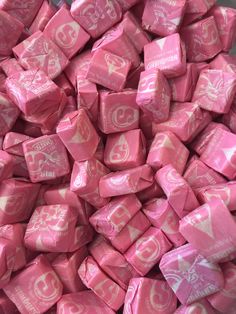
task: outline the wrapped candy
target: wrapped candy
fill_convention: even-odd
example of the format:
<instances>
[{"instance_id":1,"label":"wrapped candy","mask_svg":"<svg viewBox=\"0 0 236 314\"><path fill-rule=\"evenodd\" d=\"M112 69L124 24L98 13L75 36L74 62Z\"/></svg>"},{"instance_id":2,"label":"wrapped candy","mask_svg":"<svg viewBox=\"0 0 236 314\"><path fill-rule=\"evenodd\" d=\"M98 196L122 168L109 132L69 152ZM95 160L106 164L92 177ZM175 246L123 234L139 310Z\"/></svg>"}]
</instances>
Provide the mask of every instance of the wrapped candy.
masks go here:
<instances>
[{"instance_id":1,"label":"wrapped candy","mask_svg":"<svg viewBox=\"0 0 236 314\"><path fill-rule=\"evenodd\" d=\"M18 108L10 99L7 94L3 93L0 92L0 136L4 135L12 128L18 117L20 112Z\"/></svg>"},{"instance_id":2,"label":"wrapped candy","mask_svg":"<svg viewBox=\"0 0 236 314\"><path fill-rule=\"evenodd\" d=\"M26 141L27 141L33 138L29 136L24 134L13 132L9 132L4 136L3 147L4 151L9 152L7 153L13 154L19 156L24 156L23 148L22 144Z\"/></svg>"},{"instance_id":3,"label":"wrapped candy","mask_svg":"<svg viewBox=\"0 0 236 314\"><path fill-rule=\"evenodd\" d=\"M14 164L14 161L11 155L6 152L2 150L0 150L0 182L4 180L5 179L12 177Z\"/></svg>"},{"instance_id":4,"label":"wrapped candy","mask_svg":"<svg viewBox=\"0 0 236 314\"><path fill-rule=\"evenodd\" d=\"M186 3L186 7L183 24L185 25L190 24L194 21L200 18L205 15L208 11L216 2L216 0L187 0Z\"/></svg>"},{"instance_id":5,"label":"wrapped candy","mask_svg":"<svg viewBox=\"0 0 236 314\"><path fill-rule=\"evenodd\" d=\"M214 310L206 299L201 299L203 300L200 300L191 304L192 305L182 305L173 313L176 314L188 314L192 312L192 313L197 312L197 314L199 310L199 313L215 314L215 312Z\"/></svg>"},{"instance_id":6,"label":"wrapped candy","mask_svg":"<svg viewBox=\"0 0 236 314\"><path fill-rule=\"evenodd\" d=\"M226 53L219 53L210 63L210 69L214 69L221 70L225 72L234 73L232 74L236 73L236 57L233 55L229 55Z\"/></svg>"},{"instance_id":7,"label":"wrapped candy","mask_svg":"<svg viewBox=\"0 0 236 314\"><path fill-rule=\"evenodd\" d=\"M10 59L6 59L2 62L1 63L1 67L4 72L8 78L9 77L17 72L25 71L24 70L19 63L15 58L8 58Z\"/></svg>"}]
</instances>

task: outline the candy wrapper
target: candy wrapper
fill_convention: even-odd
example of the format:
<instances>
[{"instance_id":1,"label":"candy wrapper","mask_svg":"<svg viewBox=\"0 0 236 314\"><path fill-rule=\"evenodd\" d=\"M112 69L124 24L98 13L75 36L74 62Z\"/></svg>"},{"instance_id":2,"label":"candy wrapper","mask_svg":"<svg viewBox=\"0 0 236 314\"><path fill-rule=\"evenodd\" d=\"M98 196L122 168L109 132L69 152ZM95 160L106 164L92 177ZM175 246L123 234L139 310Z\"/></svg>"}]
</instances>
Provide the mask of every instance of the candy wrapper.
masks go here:
<instances>
[{"instance_id":1,"label":"candy wrapper","mask_svg":"<svg viewBox=\"0 0 236 314\"><path fill-rule=\"evenodd\" d=\"M22 314L35 313L44 313L56 303L60 298L62 294L62 285L46 258L42 255L41 255L27 265L25 269L24 269L13 278L8 285L4 287L4 291L11 301L15 304L17 308Z\"/></svg>"},{"instance_id":2,"label":"candy wrapper","mask_svg":"<svg viewBox=\"0 0 236 314\"><path fill-rule=\"evenodd\" d=\"M94 155L98 145L100 139L94 127L84 109L80 109L70 113L64 116L60 121L56 129L57 133L61 140L72 156L76 161L83 161L89 159Z\"/></svg>"},{"instance_id":3,"label":"candy wrapper","mask_svg":"<svg viewBox=\"0 0 236 314\"><path fill-rule=\"evenodd\" d=\"M165 254L160 263L160 268L165 278L179 300L183 304L190 304L204 297L214 293L222 289L224 282L223 274L220 267L218 265L211 263L198 253L198 251L189 244L185 245Z\"/></svg>"},{"instance_id":4,"label":"candy wrapper","mask_svg":"<svg viewBox=\"0 0 236 314\"><path fill-rule=\"evenodd\" d=\"M189 155L189 151L183 144L172 132L167 131L165 132L158 132L152 142L147 158L147 162L153 169L157 170L161 168L166 165L171 164L174 166L181 175L186 165L187 160Z\"/></svg>"},{"instance_id":5,"label":"candy wrapper","mask_svg":"<svg viewBox=\"0 0 236 314\"><path fill-rule=\"evenodd\" d=\"M186 3L186 8L183 23L185 25L190 24L194 21L200 18L205 15L210 8L216 3L216 0L187 0Z\"/></svg>"},{"instance_id":6,"label":"candy wrapper","mask_svg":"<svg viewBox=\"0 0 236 314\"><path fill-rule=\"evenodd\" d=\"M225 258L230 254L235 251L236 243L236 237L235 233L236 227L236 222L226 206L224 204L222 200L217 199L208 202L183 218L180 222L180 231L185 238L204 256L210 261L218 262ZM221 224L223 220L224 224Z\"/></svg>"},{"instance_id":7,"label":"candy wrapper","mask_svg":"<svg viewBox=\"0 0 236 314\"><path fill-rule=\"evenodd\" d=\"M160 69L167 78L171 78L179 76L185 73L186 69L186 54L185 47L182 42L178 33L159 39L157 39L148 44L144 48L144 56L145 70L154 69Z\"/></svg>"},{"instance_id":8,"label":"candy wrapper","mask_svg":"<svg viewBox=\"0 0 236 314\"><path fill-rule=\"evenodd\" d=\"M130 280L129 287L125 299L124 314L136 314L140 313L159 314L170 314L174 312L177 306L177 300L173 292L165 281L161 280L156 280L148 278L135 278Z\"/></svg>"},{"instance_id":9,"label":"candy wrapper","mask_svg":"<svg viewBox=\"0 0 236 314\"><path fill-rule=\"evenodd\" d=\"M114 198L106 205L100 209L99 209L88 219L94 228L97 232L102 234L108 238L114 238L126 225L132 218L141 208L141 204L135 194L128 194L130 195L120 196Z\"/></svg>"},{"instance_id":10,"label":"candy wrapper","mask_svg":"<svg viewBox=\"0 0 236 314\"><path fill-rule=\"evenodd\" d=\"M19 72L24 71L24 70L15 58L11 58L7 59L2 62L1 63L1 69L3 70L7 77L8 77L15 74L17 72Z\"/></svg>"},{"instance_id":11,"label":"candy wrapper","mask_svg":"<svg viewBox=\"0 0 236 314\"><path fill-rule=\"evenodd\" d=\"M126 90L121 92L112 92L102 91L100 94L100 101L99 122L99 129L106 134L128 131L128 130L137 129L139 126L139 108L136 102L136 98L137 92L134 90Z\"/></svg>"},{"instance_id":12,"label":"candy wrapper","mask_svg":"<svg viewBox=\"0 0 236 314\"><path fill-rule=\"evenodd\" d=\"M8 178L12 177L13 173L14 161L11 155L6 152L2 150L0 150L0 182Z\"/></svg>"},{"instance_id":13,"label":"candy wrapper","mask_svg":"<svg viewBox=\"0 0 236 314\"><path fill-rule=\"evenodd\" d=\"M0 136L5 135L13 126L20 112L16 105L11 101L7 94L5 94L0 92Z\"/></svg>"},{"instance_id":14,"label":"candy wrapper","mask_svg":"<svg viewBox=\"0 0 236 314\"><path fill-rule=\"evenodd\" d=\"M210 69L215 69L220 70L234 74L236 73L236 56L232 55L229 55L225 53L221 53L215 57L210 63Z\"/></svg>"},{"instance_id":15,"label":"candy wrapper","mask_svg":"<svg viewBox=\"0 0 236 314\"><path fill-rule=\"evenodd\" d=\"M153 266L159 262L161 258L165 253L171 249L172 245L164 234L161 230L153 227L150 227L143 235L139 237L137 241L126 251L124 255L127 260L141 276L145 276L149 272Z\"/></svg>"},{"instance_id":16,"label":"candy wrapper","mask_svg":"<svg viewBox=\"0 0 236 314\"><path fill-rule=\"evenodd\" d=\"M195 195L190 186L187 182L171 165L168 165L157 171L155 178L165 193L168 201L172 207L176 212L180 218L184 216L189 212L197 208L199 205Z\"/></svg>"},{"instance_id":17,"label":"candy wrapper","mask_svg":"<svg viewBox=\"0 0 236 314\"><path fill-rule=\"evenodd\" d=\"M84 260L79 269L78 272L81 279L87 287L93 291L94 293L112 309L116 311L121 307L124 301L125 295L125 291L118 285L107 276L99 267L95 260L90 256Z\"/></svg>"},{"instance_id":18,"label":"candy wrapper","mask_svg":"<svg viewBox=\"0 0 236 314\"><path fill-rule=\"evenodd\" d=\"M3 314L15 314L19 313L13 302L11 302L11 300L5 295L3 291L1 291L0 294L0 309L2 313Z\"/></svg>"},{"instance_id":19,"label":"candy wrapper","mask_svg":"<svg viewBox=\"0 0 236 314\"><path fill-rule=\"evenodd\" d=\"M176 314L182 314L197 313L201 313L201 314L205 313L209 314L213 314L217 313L215 311L207 301L206 299L202 299L197 302L195 302L190 305L182 305L173 313Z\"/></svg>"},{"instance_id":20,"label":"candy wrapper","mask_svg":"<svg viewBox=\"0 0 236 314\"><path fill-rule=\"evenodd\" d=\"M148 201L148 202L144 204L142 209L144 213L148 218L153 226L160 229L167 237L176 247L183 245L186 241L179 231L179 217L173 209L165 198L155 198L157 199L152 199Z\"/></svg>"},{"instance_id":21,"label":"candy wrapper","mask_svg":"<svg viewBox=\"0 0 236 314\"><path fill-rule=\"evenodd\" d=\"M2 238L0 240L0 262L1 266L0 273L0 288L2 288L7 285L7 284L10 280L11 274L14 268L15 260L16 260L15 253L15 249L13 244L9 240Z\"/></svg>"},{"instance_id":22,"label":"candy wrapper","mask_svg":"<svg viewBox=\"0 0 236 314\"><path fill-rule=\"evenodd\" d=\"M8 153L20 156L24 156L23 148L22 145L24 142L29 140L33 138L24 134L13 132L9 132L5 135L3 143L3 149Z\"/></svg>"},{"instance_id":23,"label":"candy wrapper","mask_svg":"<svg viewBox=\"0 0 236 314\"><path fill-rule=\"evenodd\" d=\"M153 181L153 172L150 166L145 164L145 165L126 170L113 172L102 177L99 182L99 192L102 197L110 197L114 196L130 194L138 192L152 185Z\"/></svg>"}]
</instances>

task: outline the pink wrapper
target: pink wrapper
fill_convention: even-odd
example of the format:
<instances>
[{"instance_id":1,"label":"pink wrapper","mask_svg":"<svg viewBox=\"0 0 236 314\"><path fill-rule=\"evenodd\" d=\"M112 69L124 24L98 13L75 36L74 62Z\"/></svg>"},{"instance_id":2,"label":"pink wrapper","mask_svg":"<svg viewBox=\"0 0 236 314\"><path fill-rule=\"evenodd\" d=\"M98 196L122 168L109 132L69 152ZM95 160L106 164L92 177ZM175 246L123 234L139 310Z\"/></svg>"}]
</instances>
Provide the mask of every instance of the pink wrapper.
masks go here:
<instances>
[{"instance_id":1,"label":"pink wrapper","mask_svg":"<svg viewBox=\"0 0 236 314\"><path fill-rule=\"evenodd\" d=\"M75 98L73 96L69 96L68 98L67 96L67 103L64 108L61 116L62 117L67 114L71 112L76 111L76 104L77 106Z\"/></svg>"},{"instance_id":2,"label":"pink wrapper","mask_svg":"<svg viewBox=\"0 0 236 314\"><path fill-rule=\"evenodd\" d=\"M155 181L151 186L136 194L139 199L142 203L147 201L153 198L158 198L164 195L164 193L160 187Z\"/></svg>"},{"instance_id":3,"label":"pink wrapper","mask_svg":"<svg viewBox=\"0 0 236 314\"><path fill-rule=\"evenodd\" d=\"M57 134L55 134L42 136L37 138L23 143L23 148L26 161L30 176L31 182L38 182L55 179L63 176L69 173L70 167L68 159L66 150L60 139Z\"/></svg>"},{"instance_id":4,"label":"pink wrapper","mask_svg":"<svg viewBox=\"0 0 236 314\"><path fill-rule=\"evenodd\" d=\"M182 305L173 313L176 314L191 314L189 313L198 314L205 314L203 313L210 314L214 314L216 313L209 303L208 303L206 299L202 299L197 302L195 302L190 305Z\"/></svg>"},{"instance_id":5,"label":"pink wrapper","mask_svg":"<svg viewBox=\"0 0 236 314\"><path fill-rule=\"evenodd\" d=\"M230 109L228 113L224 114L222 118L222 122L226 125L224 126L228 126L233 133L236 134L236 98L234 98L233 102Z\"/></svg>"},{"instance_id":6,"label":"pink wrapper","mask_svg":"<svg viewBox=\"0 0 236 314\"><path fill-rule=\"evenodd\" d=\"M136 101L139 106L145 114L149 117L151 121L158 123L167 120L169 115L170 98L170 88L168 83L165 77L159 69L151 69L141 73L138 88Z\"/></svg>"},{"instance_id":7,"label":"pink wrapper","mask_svg":"<svg viewBox=\"0 0 236 314\"><path fill-rule=\"evenodd\" d=\"M189 26L182 28L181 33L181 37L184 41L186 46L187 53L187 57L189 62L198 62L205 61L212 58L216 55L222 50L222 46L217 28L214 17L212 16L201 20Z\"/></svg>"},{"instance_id":8,"label":"pink wrapper","mask_svg":"<svg viewBox=\"0 0 236 314\"><path fill-rule=\"evenodd\" d=\"M162 230L163 232L174 245L176 247L183 245L186 241L180 233L179 230L179 218L173 209L165 198L155 198L157 199L152 199L143 205L143 211L150 221L153 226Z\"/></svg>"},{"instance_id":9,"label":"pink wrapper","mask_svg":"<svg viewBox=\"0 0 236 314\"><path fill-rule=\"evenodd\" d=\"M24 70L15 58L10 58L8 59L7 59L2 62L1 63L1 68L6 75L6 76L10 77L9 76L13 75L17 72L19 72L24 71Z\"/></svg>"},{"instance_id":10,"label":"pink wrapper","mask_svg":"<svg viewBox=\"0 0 236 314\"><path fill-rule=\"evenodd\" d=\"M116 91L120 91L124 88L126 81L127 76L131 66L131 62L123 57L120 57L112 53L106 51L102 49L98 49L93 55L86 76L86 78L92 82L103 86L109 89Z\"/></svg>"},{"instance_id":11,"label":"pink wrapper","mask_svg":"<svg viewBox=\"0 0 236 314\"><path fill-rule=\"evenodd\" d=\"M207 13L207 12L216 2L216 0L187 0L186 7L183 24L185 25L190 24L194 21L200 18Z\"/></svg>"},{"instance_id":12,"label":"pink wrapper","mask_svg":"<svg viewBox=\"0 0 236 314\"><path fill-rule=\"evenodd\" d=\"M124 256L113 248L104 238L98 237L89 247L89 251L92 256L96 261L103 271L122 288L127 291L130 279L138 275L131 265L127 262Z\"/></svg>"},{"instance_id":13,"label":"pink wrapper","mask_svg":"<svg viewBox=\"0 0 236 314\"><path fill-rule=\"evenodd\" d=\"M3 180L5 181L0 184L0 225L10 224L19 222L27 220L31 215L40 187L40 185L31 183L26 181L14 179Z\"/></svg>"},{"instance_id":14,"label":"pink wrapper","mask_svg":"<svg viewBox=\"0 0 236 314\"><path fill-rule=\"evenodd\" d=\"M17 309L14 304L15 303L12 303L10 299L5 295L3 291L1 291L0 294L0 309L2 313L3 314L17 314L19 313Z\"/></svg>"},{"instance_id":15,"label":"pink wrapper","mask_svg":"<svg viewBox=\"0 0 236 314\"><path fill-rule=\"evenodd\" d=\"M204 297L214 293L222 289L224 282L222 271L218 265L208 262L203 256L199 255L198 251L189 244L185 245L165 254L160 263L160 268L166 280L182 304L190 304Z\"/></svg>"},{"instance_id":16,"label":"pink wrapper","mask_svg":"<svg viewBox=\"0 0 236 314\"><path fill-rule=\"evenodd\" d=\"M16 259L15 252L15 248L12 242L6 239L2 238L0 240L0 266L1 264L0 271L0 288L2 288L7 285L7 284L10 280L11 275L14 268L15 261Z\"/></svg>"},{"instance_id":17,"label":"pink wrapper","mask_svg":"<svg viewBox=\"0 0 236 314\"><path fill-rule=\"evenodd\" d=\"M145 276L151 269L154 265L158 263L164 254L171 249L172 245L161 230L153 227L150 227L132 246L128 249L124 255L127 260L141 276Z\"/></svg>"},{"instance_id":18,"label":"pink wrapper","mask_svg":"<svg viewBox=\"0 0 236 314\"><path fill-rule=\"evenodd\" d=\"M186 4L186 0L170 1L164 1L158 2L154 0L145 2L145 7L142 18L142 24L144 28L151 32L160 36L167 36L178 32L179 27L182 21L184 15Z\"/></svg>"},{"instance_id":19,"label":"pink wrapper","mask_svg":"<svg viewBox=\"0 0 236 314\"><path fill-rule=\"evenodd\" d=\"M204 256L210 261L218 262L225 258L235 251L236 243L236 236L235 232L236 228L236 222L223 201L219 199L215 199L201 206L197 209L183 218L180 222L180 231L185 238ZM224 224L221 224L223 220Z\"/></svg>"},{"instance_id":20,"label":"pink wrapper","mask_svg":"<svg viewBox=\"0 0 236 314\"><path fill-rule=\"evenodd\" d=\"M81 279L87 287L93 291L103 301L111 308L114 310L118 310L122 305L124 301L125 295L125 291L118 285L107 276L99 267L95 260L90 256L84 260L79 269L78 272Z\"/></svg>"},{"instance_id":21,"label":"pink wrapper","mask_svg":"<svg viewBox=\"0 0 236 314\"><path fill-rule=\"evenodd\" d=\"M7 94L1 93L0 91L0 136L4 135L11 129L15 122L20 112L16 105L11 101Z\"/></svg>"},{"instance_id":22,"label":"pink wrapper","mask_svg":"<svg viewBox=\"0 0 236 314\"><path fill-rule=\"evenodd\" d=\"M88 117L84 109L80 109L70 113L64 116L60 121L58 125L56 130L58 135L65 146L69 152L76 161L83 161L92 158L97 148L100 139L94 127Z\"/></svg>"},{"instance_id":23,"label":"pink wrapper","mask_svg":"<svg viewBox=\"0 0 236 314\"><path fill-rule=\"evenodd\" d=\"M125 299L124 311L122 312L125 314L136 314L140 313L157 314L173 314L173 313L177 306L177 300L174 294L168 285L166 281L160 280L156 280L148 278L135 278L130 281L128 290Z\"/></svg>"},{"instance_id":24,"label":"pink wrapper","mask_svg":"<svg viewBox=\"0 0 236 314\"><path fill-rule=\"evenodd\" d=\"M207 147L204 151L200 158L207 165L225 176L229 179L234 179L236 175L235 152L236 154L236 135L230 132L221 129L217 129L211 139Z\"/></svg>"},{"instance_id":25,"label":"pink wrapper","mask_svg":"<svg viewBox=\"0 0 236 314\"><path fill-rule=\"evenodd\" d=\"M236 73L236 56L232 55L228 55L227 53L221 53L215 57L210 63L210 69L215 69L220 70L234 74Z\"/></svg>"},{"instance_id":26,"label":"pink wrapper","mask_svg":"<svg viewBox=\"0 0 236 314\"><path fill-rule=\"evenodd\" d=\"M16 275L4 289L4 291L6 294L15 305L22 314L35 313L44 313L56 303L60 298L62 294L62 285L46 258L42 255L41 255L26 266L26 268Z\"/></svg>"},{"instance_id":27,"label":"pink wrapper","mask_svg":"<svg viewBox=\"0 0 236 314\"><path fill-rule=\"evenodd\" d=\"M1 93L5 93L6 92L5 85L6 77L4 73L0 70L0 91Z\"/></svg>"},{"instance_id":28,"label":"pink wrapper","mask_svg":"<svg viewBox=\"0 0 236 314\"><path fill-rule=\"evenodd\" d=\"M74 55L81 49L83 48L88 41L90 37L76 21L72 17L69 10L62 6L50 20L47 24L43 32L45 36L53 41L69 59Z\"/></svg>"},{"instance_id":29,"label":"pink wrapper","mask_svg":"<svg viewBox=\"0 0 236 314\"><path fill-rule=\"evenodd\" d=\"M22 145L25 141L32 139L33 138L24 134L13 132L8 132L5 136L3 143L3 149L8 153L20 156L24 156L23 148Z\"/></svg>"},{"instance_id":30,"label":"pink wrapper","mask_svg":"<svg viewBox=\"0 0 236 314\"><path fill-rule=\"evenodd\" d=\"M88 251L85 245L78 250L73 253L63 253L59 255L55 258L51 264L54 270L63 284L63 290L64 294L81 291L86 289L78 275L78 269L84 259L88 254Z\"/></svg>"},{"instance_id":31,"label":"pink wrapper","mask_svg":"<svg viewBox=\"0 0 236 314\"><path fill-rule=\"evenodd\" d=\"M99 161L94 158L87 161L81 162L75 162L73 168L71 176L70 189L77 194L83 199L95 207L98 208L103 206L109 202L109 199L105 198L100 195L98 186L100 179L104 176L109 173L109 170Z\"/></svg>"},{"instance_id":32,"label":"pink wrapper","mask_svg":"<svg viewBox=\"0 0 236 314\"><path fill-rule=\"evenodd\" d=\"M148 187L152 185L153 181L153 173L151 167L146 164L145 165L126 170L113 172L102 177L99 183L99 192L102 197L110 197L114 196L130 194L138 192L143 190Z\"/></svg>"},{"instance_id":33,"label":"pink wrapper","mask_svg":"<svg viewBox=\"0 0 236 314\"><path fill-rule=\"evenodd\" d=\"M150 226L151 224L150 222L144 214L140 211L126 224L126 225L120 232L120 233L111 239L110 240L112 245L118 250L122 253L124 253Z\"/></svg>"},{"instance_id":34,"label":"pink wrapper","mask_svg":"<svg viewBox=\"0 0 236 314\"><path fill-rule=\"evenodd\" d=\"M42 70L52 79L56 78L64 69L68 65L68 60L64 54L56 45L56 44L46 37L41 31L37 31L32 35L13 48L13 52L18 58L21 65L27 70Z\"/></svg>"},{"instance_id":35,"label":"pink wrapper","mask_svg":"<svg viewBox=\"0 0 236 314\"><path fill-rule=\"evenodd\" d=\"M122 16L122 12L118 2L108 2L104 0L91 0L93 1L84 0L80 1L77 0L72 3L71 10L71 14L76 21L94 38L98 37L102 34L109 29L120 20Z\"/></svg>"},{"instance_id":36,"label":"pink wrapper","mask_svg":"<svg viewBox=\"0 0 236 314\"><path fill-rule=\"evenodd\" d=\"M57 85L59 87L64 90L65 94L68 96L73 96L75 91L74 90L73 86L72 86L67 78L64 73L61 73L54 81Z\"/></svg>"},{"instance_id":37,"label":"pink wrapper","mask_svg":"<svg viewBox=\"0 0 236 314\"><path fill-rule=\"evenodd\" d=\"M126 11L127 10L133 6L138 2L140 1L138 0L118 0L116 1L120 4L122 11Z\"/></svg>"},{"instance_id":38,"label":"pink wrapper","mask_svg":"<svg viewBox=\"0 0 236 314\"><path fill-rule=\"evenodd\" d=\"M192 101L202 108L211 111L222 114L223 113L227 113L230 109L232 103L236 92L236 73L232 74L228 72L224 72L221 70L203 70L200 74L195 91L193 96Z\"/></svg>"},{"instance_id":39,"label":"pink wrapper","mask_svg":"<svg viewBox=\"0 0 236 314\"><path fill-rule=\"evenodd\" d=\"M187 182L171 165L168 165L159 170L158 170L155 177L158 183L161 187L165 193L168 201L172 207L176 212L180 218L184 217L184 216L198 207L199 205L195 195L190 186Z\"/></svg>"},{"instance_id":40,"label":"pink wrapper","mask_svg":"<svg viewBox=\"0 0 236 314\"><path fill-rule=\"evenodd\" d=\"M157 170L166 165L171 164L175 167L180 174L182 174L186 164L189 154L188 150L182 143L172 132L167 131L165 132L158 132L152 142L147 158L147 162L153 169Z\"/></svg>"},{"instance_id":41,"label":"pink wrapper","mask_svg":"<svg viewBox=\"0 0 236 314\"><path fill-rule=\"evenodd\" d=\"M159 39L157 39L148 44L144 48L144 54L145 70L154 69L160 69L167 78L171 78L179 76L185 73L186 69L186 54L185 47L182 42L178 33Z\"/></svg>"},{"instance_id":42,"label":"pink wrapper","mask_svg":"<svg viewBox=\"0 0 236 314\"><path fill-rule=\"evenodd\" d=\"M99 122L99 127L103 133L107 134L128 131L128 130L137 129L139 126L139 108L136 102L136 97L137 93L136 90L130 90L132 89L119 92L118 93L114 92L101 91L100 98Z\"/></svg>"},{"instance_id":43,"label":"pink wrapper","mask_svg":"<svg viewBox=\"0 0 236 314\"><path fill-rule=\"evenodd\" d=\"M91 216L89 220L92 225L97 232L102 234L108 238L112 238L116 236L126 225L141 208L141 204L135 194L129 194L131 195L119 196L114 198L106 205L100 209L99 209Z\"/></svg>"},{"instance_id":44,"label":"pink wrapper","mask_svg":"<svg viewBox=\"0 0 236 314\"><path fill-rule=\"evenodd\" d=\"M93 314L97 313L110 314L115 314L115 312L111 309L95 294L90 290L86 290L88 291L84 291L70 294L63 295L62 297L57 304L57 314L63 314L68 313L68 314L75 310L79 313L81 312L85 314Z\"/></svg>"},{"instance_id":45,"label":"pink wrapper","mask_svg":"<svg viewBox=\"0 0 236 314\"><path fill-rule=\"evenodd\" d=\"M12 177L13 173L14 161L12 156L6 152L2 150L0 150L0 182L8 178Z\"/></svg>"}]
</instances>

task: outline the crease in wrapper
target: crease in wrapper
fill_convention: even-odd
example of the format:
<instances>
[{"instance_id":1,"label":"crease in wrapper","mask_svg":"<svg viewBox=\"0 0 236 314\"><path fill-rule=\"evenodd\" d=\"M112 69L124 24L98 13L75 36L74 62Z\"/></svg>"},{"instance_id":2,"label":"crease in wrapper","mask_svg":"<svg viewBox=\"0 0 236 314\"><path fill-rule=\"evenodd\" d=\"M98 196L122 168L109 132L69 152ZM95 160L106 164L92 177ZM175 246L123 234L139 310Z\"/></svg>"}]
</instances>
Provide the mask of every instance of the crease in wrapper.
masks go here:
<instances>
[{"instance_id":1,"label":"crease in wrapper","mask_svg":"<svg viewBox=\"0 0 236 314\"><path fill-rule=\"evenodd\" d=\"M136 194L139 200L143 203L144 203L153 198L158 198L163 196L164 194L164 193L160 187L155 180L154 183L149 187L137 193Z\"/></svg>"},{"instance_id":2,"label":"crease in wrapper","mask_svg":"<svg viewBox=\"0 0 236 314\"><path fill-rule=\"evenodd\" d=\"M8 152L8 153L20 156L24 156L24 154L22 144L26 141L31 139L33 138L29 136L24 134L13 132L9 132L4 136L3 147L4 151Z\"/></svg>"},{"instance_id":3,"label":"crease in wrapper","mask_svg":"<svg viewBox=\"0 0 236 314\"><path fill-rule=\"evenodd\" d=\"M15 74L17 72L19 72L24 71L24 70L15 58L10 58L8 59L7 59L2 62L1 63L1 68L6 75L8 77Z\"/></svg>"},{"instance_id":4,"label":"crease in wrapper","mask_svg":"<svg viewBox=\"0 0 236 314\"><path fill-rule=\"evenodd\" d=\"M129 9L133 6L139 2L139 0L117 0L121 7L122 11L125 11Z\"/></svg>"},{"instance_id":5,"label":"crease in wrapper","mask_svg":"<svg viewBox=\"0 0 236 314\"><path fill-rule=\"evenodd\" d=\"M188 0L186 4L186 8L183 23L183 25L187 25L200 18L207 13L210 8L216 3L216 0Z\"/></svg>"},{"instance_id":6,"label":"crease in wrapper","mask_svg":"<svg viewBox=\"0 0 236 314\"><path fill-rule=\"evenodd\" d=\"M20 113L20 111L16 105L10 99L7 94L3 93L0 92L0 136L6 135L5 134L9 131L10 131L13 126L15 123Z\"/></svg>"},{"instance_id":7,"label":"crease in wrapper","mask_svg":"<svg viewBox=\"0 0 236 314\"><path fill-rule=\"evenodd\" d=\"M236 99L235 97L228 113L224 114L222 118L222 122L223 122L225 126L225 130L231 130L235 135L236 133Z\"/></svg>"}]
</instances>

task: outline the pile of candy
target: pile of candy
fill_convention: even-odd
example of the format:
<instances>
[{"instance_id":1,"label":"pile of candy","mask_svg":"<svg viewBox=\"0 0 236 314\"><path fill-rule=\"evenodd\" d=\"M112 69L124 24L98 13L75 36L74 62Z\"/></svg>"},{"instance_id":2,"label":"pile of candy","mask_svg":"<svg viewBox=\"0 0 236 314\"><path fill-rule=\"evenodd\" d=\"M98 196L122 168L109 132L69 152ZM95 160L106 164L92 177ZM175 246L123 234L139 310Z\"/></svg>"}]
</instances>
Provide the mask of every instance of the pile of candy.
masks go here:
<instances>
[{"instance_id":1,"label":"pile of candy","mask_svg":"<svg viewBox=\"0 0 236 314\"><path fill-rule=\"evenodd\" d=\"M220 6L213 0L75 0L70 7L63 1L57 6L46 0L0 0L0 255L0 313L38 314L42 313L73 314L174 314L236 314L236 89L236 57L228 54L236 39L236 9Z\"/></svg>"}]
</instances>

